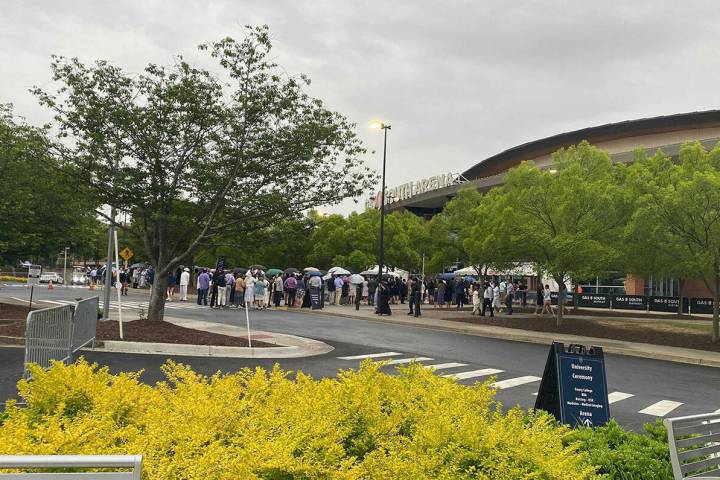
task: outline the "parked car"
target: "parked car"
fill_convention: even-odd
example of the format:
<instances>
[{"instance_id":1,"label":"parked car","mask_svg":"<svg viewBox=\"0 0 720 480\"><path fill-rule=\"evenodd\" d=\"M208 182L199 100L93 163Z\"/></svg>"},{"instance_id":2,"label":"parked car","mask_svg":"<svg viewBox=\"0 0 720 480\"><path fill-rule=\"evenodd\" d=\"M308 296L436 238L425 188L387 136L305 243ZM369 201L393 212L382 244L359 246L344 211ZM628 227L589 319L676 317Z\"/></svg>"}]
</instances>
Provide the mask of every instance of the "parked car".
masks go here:
<instances>
[{"instance_id":1,"label":"parked car","mask_svg":"<svg viewBox=\"0 0 720 480\"><path fill-rule=\"evenodd\" d=\"M40 277L40 283L50 283L51 280L54 284L60 284L64 283L64 281L61 275L60 275L56 272L45 272L47 273L43 273Z\"/></svg>"}]
</instances>

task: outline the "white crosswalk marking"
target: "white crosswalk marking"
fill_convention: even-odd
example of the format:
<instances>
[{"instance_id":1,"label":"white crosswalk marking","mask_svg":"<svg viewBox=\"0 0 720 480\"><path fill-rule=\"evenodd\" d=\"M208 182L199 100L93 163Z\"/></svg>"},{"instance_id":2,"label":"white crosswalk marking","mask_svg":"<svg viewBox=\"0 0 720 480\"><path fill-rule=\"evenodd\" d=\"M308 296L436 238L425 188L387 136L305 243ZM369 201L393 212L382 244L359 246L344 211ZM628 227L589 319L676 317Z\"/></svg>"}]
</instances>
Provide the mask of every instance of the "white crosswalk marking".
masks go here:
<instances>
[{"instance_id":1,"label":"white crosswalk marking","mask_svg":"<svg viewBox=\"0 0 720 480\"><path fill-rule=\"evenodd\" d=\"M462 380L466 379L492 375L504 372L502 370L490 368L485 369L475 370L450 374L443 375L443 377L452 378L458 380Z\"/></svg>"},{"instance_id":2,"label":"white crosswalk marking","mask_svg":"<svg viewBox=\"0 0 720 480\"><path fill-rule=\"evenodd\" d=\"M410 363L414 361L420 362L421 361L429 361L433 360L433 358L425 357L414 357L410 358L407 358L391 360L392 361L386 361L386 365L392 365L405 364Z\"/></svg>"},{"instance_id":3,"label":"white crosswalk marking","mask_svg":"<svg viewBox=\"0 0 720 480\"><path fill-rule=\"evenodd\" d=\"M453 362L450 362L446 363L437 364L429 365L425 365L425 367L429 368L433 368L435 371L445 369L468 366L466 365L468 364Z\"/></svg>"},{"instance_id":4,"label":"white crosswalk marking","mask_svg":"<svg viewBox=\"0 0 720 480\"><path fill-rule=\"evenodd\" d=\"M504 389L511 388L517 386L535 382L541 380L541 377L531 376L523 376L496 382L490 385L494 388L499 389Z\"/></svg>"},{"instance_id":5,"label":"white crosswalk marking","mask_svg":"<svg viewBox=\"0 0 720 480\"><path fill-rule=\"evenodd\" d=\"M662 417L666 415L684 403L680 402L666 400L662 400L647 407L639 412L639 413Z\"/></svg>"},{"instance_id":6,"label":"white crosswalk marking","mask_svg":"<svg viewBox=\"0 0 720 480\"><path fill-rule=\"evenodd\" d=\"M352 356L338 357L338 359L347 360L354 360L369 359L389 357L393 356L402 355L401 353L395 352L381 352L383 353L378 353Z\"/></svg>"},{"instance_id":7,"label":"white crosswalk marking","mask_svg":"<svg viewBox=\"0 0 720 480\"><path fill-rule=\"evenodd\" d=\"M630 398L635 396L636 395L632 394L621 392L613 392L609 394L608 393L608 398L609 404L611 404Z\"/></svg>"}]
</instances>

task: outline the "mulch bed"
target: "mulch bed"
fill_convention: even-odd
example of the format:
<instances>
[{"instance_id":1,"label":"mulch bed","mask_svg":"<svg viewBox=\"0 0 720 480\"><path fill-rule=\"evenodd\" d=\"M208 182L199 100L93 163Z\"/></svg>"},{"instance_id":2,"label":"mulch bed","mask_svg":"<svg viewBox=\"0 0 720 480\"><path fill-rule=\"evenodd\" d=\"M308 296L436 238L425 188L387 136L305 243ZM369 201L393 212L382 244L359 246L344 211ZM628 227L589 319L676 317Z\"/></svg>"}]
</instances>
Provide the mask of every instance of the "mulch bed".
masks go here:
<instances>
[{"instance_id":1,"label":"mulch bed","mask_svg":"<svg viewBox=\"0 0 720 480\"><path fill-rule=\"evenodd\" d=\"M0 303L0 322L4 320L15 320L26 319L28 314L28 305L18 305L12 304Z\"/></svg>"},{"instance_id":2,"label":"mulch bed","mask_svg":"<svg viewBox=\"0 0 720 480\"><path fill-rule=\"evenodd\" d=\"M556 333L603 338L634 342L689 348L716 352L720 352L720 343L712 343L710 333L694 331L689 328L676 327L667 325L631 323L614 320L592 320L574 317L563 319L563 325L557 328L555 318L538 316L515 316L499 315L494 317L467 316L448 318L446 320L459 321L466 323L488 325L542 332Z\"/></svg>"}]
</instances>

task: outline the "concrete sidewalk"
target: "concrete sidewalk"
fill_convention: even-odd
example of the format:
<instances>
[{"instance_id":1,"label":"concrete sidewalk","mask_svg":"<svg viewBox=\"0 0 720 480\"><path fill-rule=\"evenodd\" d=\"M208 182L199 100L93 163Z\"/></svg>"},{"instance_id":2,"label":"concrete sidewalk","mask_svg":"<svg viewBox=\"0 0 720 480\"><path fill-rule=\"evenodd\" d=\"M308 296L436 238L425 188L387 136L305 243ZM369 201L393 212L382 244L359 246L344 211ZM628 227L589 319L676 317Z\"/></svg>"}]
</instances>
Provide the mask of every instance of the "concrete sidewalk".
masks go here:
<instances>
[{"instance_id":1,"label":"concrete sidewalk","mask_svg":"<svg viewBox=\"0 0 720 480\"><path fill-rule=\"evenodd\" d=\"M408 304L391 305L393 316L379 316L374 314L374 308L363 305L358 311L352 306L325 305L324 310L290 309L301 313L339 316L376 322L435 329L506 340L549 345L552 341L602 346L606 353L715 367L720 367L720 353L677 347L649 344L602 338L589 337L566 334L542 332L486 325L473 324L440 318L440 314L445 317L457 315L467 316L468 312L453 312L454 309L441 309L424 308L422 316L416 317L407 315ZM565 318L573 319L570 315Z\"/></svg>"}]
</instances>

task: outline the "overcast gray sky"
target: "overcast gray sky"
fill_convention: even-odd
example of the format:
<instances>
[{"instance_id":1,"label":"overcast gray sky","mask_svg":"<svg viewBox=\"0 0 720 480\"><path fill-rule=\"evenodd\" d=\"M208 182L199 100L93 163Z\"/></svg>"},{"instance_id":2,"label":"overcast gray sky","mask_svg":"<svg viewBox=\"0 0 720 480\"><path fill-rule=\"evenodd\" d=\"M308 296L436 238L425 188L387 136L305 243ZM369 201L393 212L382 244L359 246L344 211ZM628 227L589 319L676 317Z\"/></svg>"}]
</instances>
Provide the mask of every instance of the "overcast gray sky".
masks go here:
<instances>
[{"instance_id":1,"label":"overcast gray sky","mask_svg":"<svg viewBox=\"0 0 720 480\"><path fill-rule=\"evenodd\" d=\"M226 36L242 37L244 24L268 24L274 36L276 60L290 73L307 73L312 79L311 93L358 124L358 133L375 155L364 158L371 167L381 169L381 135L366 127L376 117L392 124L388 150L388 182L389 186L441 173L460 172L487 157L515 145L568 130L635 118L720 108L720 4L717 0L649 1L419 1L178 1L48 1L0 2L0 103L14 102L18 114L37 124L50 118L26 89L50 82L49 55L77 56L85 62L103 58L132 71L140 71L147 62L167 63L179 52L189 59L202 58L195 46ZM327 210L347 213L354 208L350 202Z\"/></svg>"}]
</instances>

